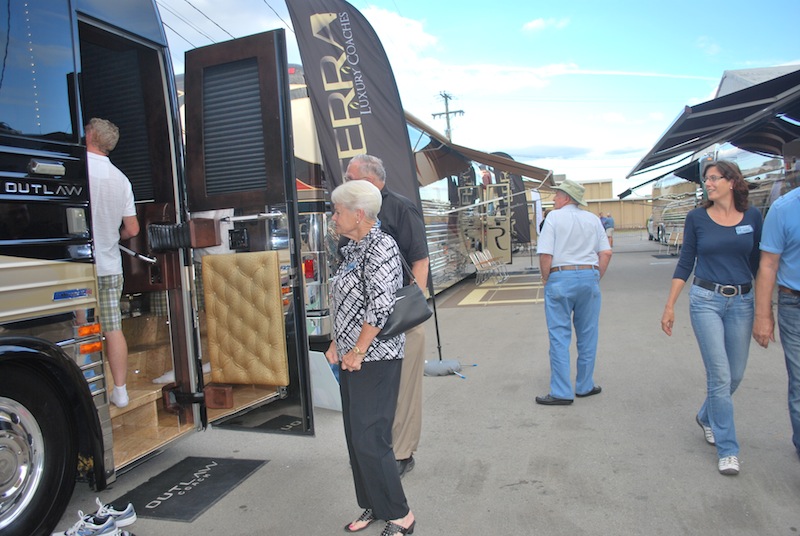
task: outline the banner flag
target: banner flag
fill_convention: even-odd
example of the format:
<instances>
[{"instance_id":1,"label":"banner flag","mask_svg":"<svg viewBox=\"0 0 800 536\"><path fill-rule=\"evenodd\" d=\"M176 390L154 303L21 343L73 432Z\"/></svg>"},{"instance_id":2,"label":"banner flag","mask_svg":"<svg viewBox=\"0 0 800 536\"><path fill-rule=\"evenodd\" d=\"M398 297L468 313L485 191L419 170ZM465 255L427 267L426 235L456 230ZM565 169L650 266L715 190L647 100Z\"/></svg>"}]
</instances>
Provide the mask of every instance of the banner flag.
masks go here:
<instances>
[{"instance_id":1,"label":"banner flag","mask_svg":"<svg viewBox=\"0 0 800 536\"><path fill-rule=\"evenodd\" d=\"M360 12L343 0L286 0L297 40L315 120L326 178L329 190L342 183L345 170L354 155L366 153L382 159L387 172L387 188L413 201L421 209L416 169L410 145L406 121L393 73L382 45L373 29Z\"/></svg>"}]
</instances>

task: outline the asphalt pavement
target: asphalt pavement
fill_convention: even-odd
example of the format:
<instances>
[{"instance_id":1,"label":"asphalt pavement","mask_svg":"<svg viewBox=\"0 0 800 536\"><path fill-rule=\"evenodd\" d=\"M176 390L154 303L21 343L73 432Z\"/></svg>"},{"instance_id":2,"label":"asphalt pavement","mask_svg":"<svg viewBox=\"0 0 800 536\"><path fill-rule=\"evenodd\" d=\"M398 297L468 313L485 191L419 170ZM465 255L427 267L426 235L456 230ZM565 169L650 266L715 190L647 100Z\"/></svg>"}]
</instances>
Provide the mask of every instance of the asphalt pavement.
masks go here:
<instances>
[{"instance_id":1,"label":"asphalt pavement","mask_svg":"<svg viewBox=\"0 0 800 536\"><path fill-rule=\"evenodd\" d=\"M639 232L617 232L611 266L602 282L603 302L595 381L604 389L600 395L577 399L572 406L550 407L535 405L534 396L548 393L549 372L547 335L542 303L437 308L442 358L461 361L466 379L454 375L425 378L423 435L414 470L403 478L404 489L417 520L415 535L796 535L800 529L800 463L792 445L786 398L787 381L781 346L777 343L764 350L753 341L746 375L734 398L736 427L740 446L741 474L733 477L718 474L715 448L707 444L694 418L706 392L704 371L688 317L688 291L678 300L673 337L660 331L660 318L677 257L659 256L658 246ZM119 478L98 496L110 502L190 455L270 460L192 523L140 519L129 529L137 535L318 535L343 533L343 526L358 515L339 412L316 409L314 438L214 429L192 435ZM94 511L96 493L80 483L59 528L63 530L74 522L77 510ZM434 320L428 322L427 359L439 359ZM437 297L442 305L475 281L470 278ZM521 255L511 268L526 269L532 262ZM376 523L361 533L367 536L380 534L382 525Z\"/></svg>"}]
</instances>

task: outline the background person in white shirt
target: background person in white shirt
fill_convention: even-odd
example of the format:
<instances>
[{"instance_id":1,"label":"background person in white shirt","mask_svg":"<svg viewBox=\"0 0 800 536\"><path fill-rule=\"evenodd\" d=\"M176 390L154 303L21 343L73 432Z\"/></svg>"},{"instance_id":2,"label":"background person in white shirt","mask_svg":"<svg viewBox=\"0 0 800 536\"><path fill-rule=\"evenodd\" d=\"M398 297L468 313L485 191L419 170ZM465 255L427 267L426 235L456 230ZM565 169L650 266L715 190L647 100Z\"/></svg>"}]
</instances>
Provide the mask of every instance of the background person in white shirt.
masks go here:
<instances>
[{"instance_id":1,"label":"background person in white shirt","mask_svg":"<svg viewBox=\"0 0 800 536\"><path fill-rule=\"evenodd\" d=\"M568 405L573 403L574 396L585 397L600 393L602 388L594 383L593 375L597 349L601 295L599 283L609 264L612 254L608 239L600 221L594 214L580 209L578 205L585 206L583 186L570 180L565 180L555 188L554 208L545 220L537 245L542 281L545 286L545 311L550 345L549 352L551 370L550 389L548 394L536 397L536 403L546 405ZM577 342L577 376L573 391L570 370L570 346L573 324L575 329Z\"/></svg>"},{"instance_id":2,"label":"background person in white shirt","mask_svg":"<svg viewBox=\"0 0 800 536\"><path fill-rule=\"evenodd\" d=\"M116 146L119 139L119 128L108 120L92 118L85 128L92 223L98 284L100 320L106 342L105 347L115 386L108 399L118 407L126 407L129 401L126 386L128 351L127 343L122 330L121 315L119 307L123 284L122 263L118 242L138 235L140 229L136 214L132 187L127 177L109 161L108 155Z\"/></svg>"}]
</instances>

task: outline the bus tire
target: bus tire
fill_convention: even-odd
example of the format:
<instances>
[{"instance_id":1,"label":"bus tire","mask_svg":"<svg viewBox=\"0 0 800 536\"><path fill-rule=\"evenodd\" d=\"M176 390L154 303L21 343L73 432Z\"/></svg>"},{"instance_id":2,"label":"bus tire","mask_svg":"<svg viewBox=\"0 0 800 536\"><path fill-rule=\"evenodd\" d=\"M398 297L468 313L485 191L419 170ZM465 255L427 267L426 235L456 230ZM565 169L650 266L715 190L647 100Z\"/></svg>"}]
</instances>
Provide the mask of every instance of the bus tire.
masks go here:
<instances>
[{"instance_id":1,"label":"bus tire","mask_svg":"<svg viewBox=\"0 0 800 536\"><path fill-rule=\"evenodd\" d=\"M68 405L59 395L59 389L48 377L27 367L19 365L0 366L0 495L3 501L0 505L0 532L5 536L26 536L50 534L60 520L72 496L77 472L77 445L71 415L63 409Z\"/></svg>"}]
</instances>

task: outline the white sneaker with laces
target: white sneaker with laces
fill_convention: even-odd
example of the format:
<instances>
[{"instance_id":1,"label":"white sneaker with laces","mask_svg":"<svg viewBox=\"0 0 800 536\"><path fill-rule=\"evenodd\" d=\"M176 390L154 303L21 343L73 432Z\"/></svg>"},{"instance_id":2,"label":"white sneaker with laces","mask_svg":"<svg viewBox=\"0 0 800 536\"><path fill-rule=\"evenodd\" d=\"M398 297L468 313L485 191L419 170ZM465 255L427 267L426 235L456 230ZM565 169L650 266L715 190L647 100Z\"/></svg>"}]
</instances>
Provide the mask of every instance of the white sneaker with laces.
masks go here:
<instances>
[{"instance_id":1,"label":"white sneaker with laces","mask_svg":"<svg viewBox=\"0 0 800 536\"><path fill-rule=\"evenodd\" d=\"M696 416L696 421L703 431L706 442L711 445L715 445L715 439L713 431L711 427L704 424L700 420L699 416Z\"/></svg>"},{"instance_id":2,"label":"white sneaker with laces","mask_svg":"<svg viewBox=\"0 0 800 536\"><path fill-rule=\"evenodd\" d=\"M738 475L740 467L739 461L737 456L728 456L719 459L718 466L719 472L724 475Z\"/></svg>"},{"instance_id":3,"label":"white sneaker with laces","mask_svg":"<svg viewBox=\"0 0 800 536\"><path fill-rule=\"evenodd\" d=\"M129 403L129 397L126 388L120 388L115 386L110 394L109 399L113 404L119 408L125 408Z\"/></svg>"},{"instance_id":4,"label":"white sneaker with laces","mask_svg":"<svg viewBox=\"0 0 800 536\"><path fill-rule=\"evenodd\" d=\"M81 511L78 512L79 519L72 527L63 532L53 533L52 536L121 536L121 533L112 517L107 517L98 519L91 515L86 515Z\"/></svg>"},{"instance_id":5,"label":"white sneaker with laces","mask_svg":"<svg viewBox=\"0 0 800 536\"><path fill-rule=\"evenodd\" d=\"M96 499L96 504L98 505L98 509L94 516L96 518L102 518L109 517L113 518L118 527L126 527L132 524L138 519L134 508L132 504L129 502L124 510L119 510L110 504L103 504L98 497Z\"/></svg>"}]
</instances>

